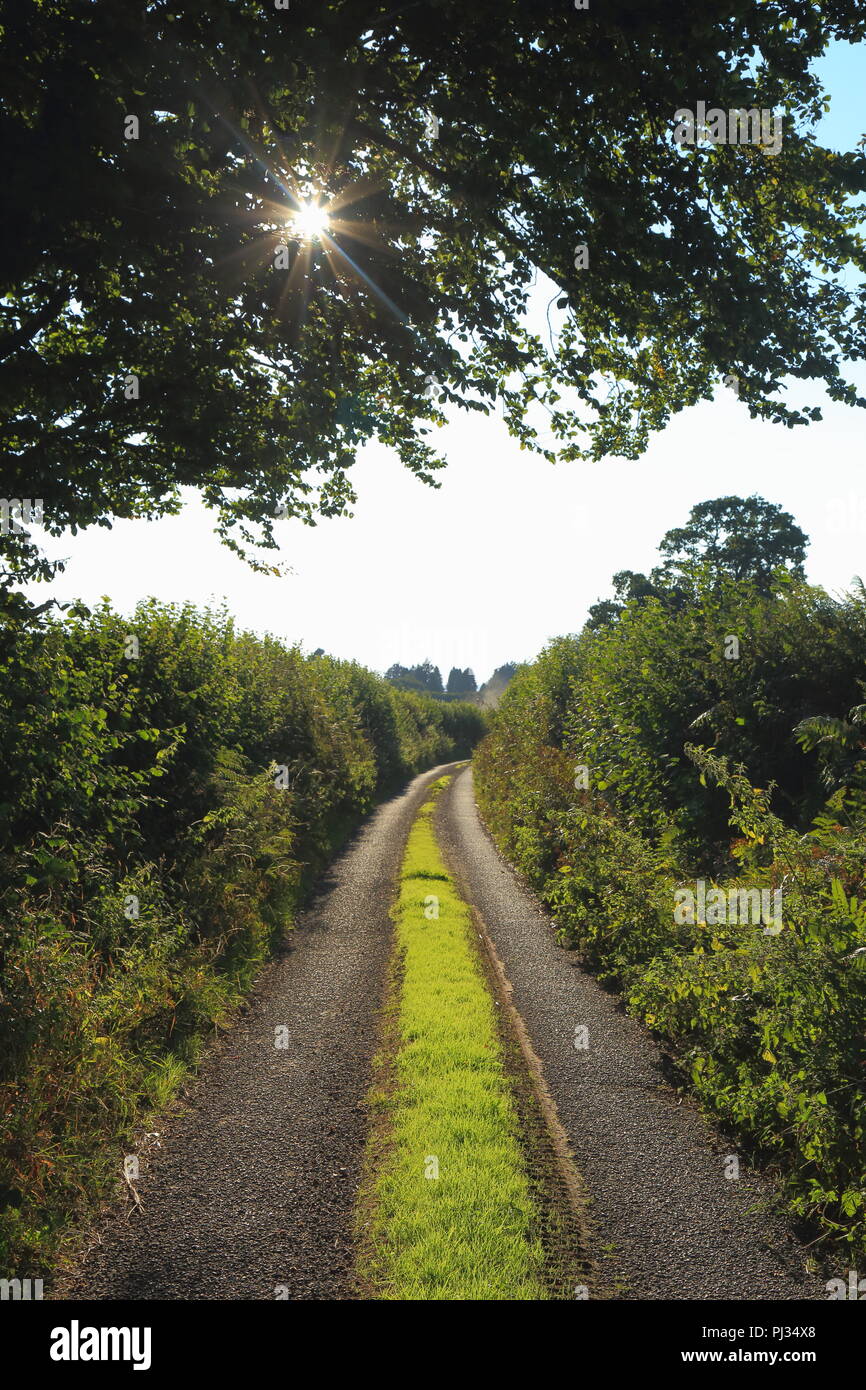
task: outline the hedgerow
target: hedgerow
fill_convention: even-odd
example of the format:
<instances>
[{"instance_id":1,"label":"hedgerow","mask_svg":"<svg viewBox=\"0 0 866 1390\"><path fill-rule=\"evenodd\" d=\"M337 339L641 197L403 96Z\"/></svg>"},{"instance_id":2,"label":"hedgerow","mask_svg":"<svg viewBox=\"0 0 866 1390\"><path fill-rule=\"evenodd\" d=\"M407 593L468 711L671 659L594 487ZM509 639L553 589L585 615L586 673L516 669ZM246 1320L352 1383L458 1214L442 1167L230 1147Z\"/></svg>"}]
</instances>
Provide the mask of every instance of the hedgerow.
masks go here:
<instances>
[{"instance_id":1,"label":"hedgerow","mask_svg":"<svg viewBox=\"0 0 866 1390\"><path fill-rule=\"evenodd\" d=\"M315 655L239 630L225 613L150 602L125 619L105 605L6 630L0 660L0 827L0 1099L3 1115L0 1221L3 1264L14 1275L43 1274L65 1227L121 1173L123 1144L150 1107L163 1103L198 1057L207 1034L225 1021L289 926L308 886L360 818L387 792L424 767L468 755L484 724L479 709L401 692L356 664Z\"/></svg>"},{"instance_id":2,"label":"hedgerow","mask_svg":"<svg viewBox=\"0 0 866 1390\"><path fill-rule=\"evenodd\" d=\"M725 583L716 576L676 613L653 599L629 604L613 625L557 641L514 678L474 759L479 803L494 837L549 907L561 937L669 1047L700 1099L755 1158L776 1170L793 1214L806 1219L819 1243L843 1242L862 1255L866 1250L866 890L866 751L862 686L866 648L866 596L861 591L837 601L800 581L787 582L773 595L759 595L747 582ZM675 891L705 875L708 888L781 891L782 931L705 914L677 920ZM742 660L724 660L724 637L742 634Z\"/></svg>"}]
</instances>

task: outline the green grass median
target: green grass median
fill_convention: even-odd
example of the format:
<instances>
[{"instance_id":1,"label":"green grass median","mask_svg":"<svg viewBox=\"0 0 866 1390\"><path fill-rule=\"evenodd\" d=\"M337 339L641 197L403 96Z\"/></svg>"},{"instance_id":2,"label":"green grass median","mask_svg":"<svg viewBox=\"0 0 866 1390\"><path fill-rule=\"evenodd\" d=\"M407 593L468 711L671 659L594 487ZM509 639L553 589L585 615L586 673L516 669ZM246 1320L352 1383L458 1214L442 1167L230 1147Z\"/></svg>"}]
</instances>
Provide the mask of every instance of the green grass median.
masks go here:
<instances>
[{"instance_id":1,"label":"green grass median","mask_svg":"<svg viewBox=\"0 0 866 1390\"><path fill-rule=\"evenodd\" d=\"M496 1025L494 1008L479 960L470 912L447 874L433 833L434 798L448 779L440 779L410 831L396 908L396 952L386 1042L378 1061L382 1078L370 1096L373 1128L360 1210L361 1250L359 1273L363 1288L372 1297L401 1300L544 1300L544 1255L520 1146L518 1123Z\"/></svg>"}]
</instances>

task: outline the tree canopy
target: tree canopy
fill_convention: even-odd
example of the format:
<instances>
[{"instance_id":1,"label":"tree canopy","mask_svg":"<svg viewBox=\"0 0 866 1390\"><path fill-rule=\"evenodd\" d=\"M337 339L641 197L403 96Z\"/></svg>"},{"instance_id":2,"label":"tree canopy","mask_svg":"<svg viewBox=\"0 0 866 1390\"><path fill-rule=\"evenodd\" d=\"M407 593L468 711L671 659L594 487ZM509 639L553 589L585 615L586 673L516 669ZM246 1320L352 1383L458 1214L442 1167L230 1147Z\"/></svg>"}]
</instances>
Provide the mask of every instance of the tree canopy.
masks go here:
<instances>
[{"instance_id":1,"label":"tree canopy","mask_svg":"<svg viewBox=\"0 0 866 1390\"><path fill-rule=\"evenodd\" d=\"M591 605L587 625L591 630L609 626L632 601L638 604L650 598L660 599L669 608L679 609L692 597L696 575L704 585L710 574L719 585L725 578L750 581L757 591L766 596L773 592L781 572L802 578L808 538L790 513L754 494L748 498L729 496L699 503L691 509L687 525L667 531L658 548L664 562L652 570L649 577L640 572L620 571L613 576L614 598Z\"/></svg>"},{"instance_id":2,"label":"tree canopy","mask_svg":"<svg viewBox=\"0 0 866 1390\"><path fill-rule=\"evenodd\" d=\"M715 571L727 573L734 579L749 579L763 592L769 592L774 573L782 567L802 578L808 539L791 514L753 494L748 498L729 496L703 502L692 508L687 525L667 532L660 543L659 552L665 559L657 574L674 581L686 575L690 565L706 561Z\"/></svg>"},{"instance_id":3,"label":"tree canopy","mask_svg":"<svg viewBox=\"0 0 866 1390\"><path fill-rule=\"evenodd\" d=\"M396 663L389 668L384 677L399 688L435 695L443 695L444 689L440 669L432 664L428 658L425 661L411 668Z\"/></svg>"},{"instance_id":4,"label":"tree canopy","mask_svg":"<svg viewBox=\"0 0 866 1390\"><path fill-rule=\"evenodd\" d=\"M726 0L709 8L674 0L612 0L585 10L527 0L425 0L424 4L194 0L132 7L67 0L23 0L2 7L0 127L6 185L0 306L0 465L7 497L41 499L49 532L177 510L179 486L199 488L229 545L273 544L273 519L339 514L353 503L349 471L361 442L377 436L428 483L442 464L429 438L447 403L501 413L519 442L552 458L636 457L675 412L710 395L726 377L753 415L794 425L820 415L785 400L785 378L824 381L831 399L864 405L842 368L865 350L863 296L849 270L866 268L856 195L866 189L865 155L824 150L811 133L826 101L811 67L831 39L861 39L866 15L858 1ZM675 113L704 99L720 108L780 111L785 127L777 155L753 144L674 143ZM557 287L548 335L529 331L525 304L540 271ZM39 569L26 529L3 538L7 572ZM317 233L292 216L311 201L330 217Z\"/></svg>"},{"instance_id":5,"label":"tree canopy","mask_svg":"<svg viewBox=\"0 0 866 1390\"><path fill-rule=\"evenodd\" d=\"M450 670L446 686L446 692L450 694L464 694L477 692L477 683L474 673L471 668L463 669L454 667Z\"/></svg>"},{"instance_id":6,"label":"tree canopy","mask_svg":"<svg viewBox=\"0 0 866 1390\"><path fill-rule=\"evenodd\" d=\"M484 706L495 707L518 669L518 664L514 662L507 662L495 670L489 679L481 687L479 693L480 701Z\"/></svg>"}]
</instances>

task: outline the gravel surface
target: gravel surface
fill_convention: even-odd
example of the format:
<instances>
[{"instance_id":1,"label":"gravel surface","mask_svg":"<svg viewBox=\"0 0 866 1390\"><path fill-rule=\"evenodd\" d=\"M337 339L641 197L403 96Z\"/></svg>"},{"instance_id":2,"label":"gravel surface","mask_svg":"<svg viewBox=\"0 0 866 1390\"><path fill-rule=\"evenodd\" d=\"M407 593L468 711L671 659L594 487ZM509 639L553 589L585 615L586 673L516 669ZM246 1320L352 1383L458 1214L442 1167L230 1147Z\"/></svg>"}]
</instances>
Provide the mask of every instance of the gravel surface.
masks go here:
<instances>
[{"instance_id":1,"label":"gravel surface","mask_svg":"<svg viewBox=\"0 0 866 1390\"><path fill-rule=\"evenodd\" d=\"M768 1210L771 1189L741 1162L739 1180L725 1179L725 1158L735 1148L713 1131L690 1100L681 1100L664 1078L661 1055L646 1030L617 1007L615 1000L578 966L574 954L558 946L548 917L499 854L479 819L473 796L471 769L457 776L438 805L438 829L446 859L464 895L479 911L513 988L513 1001L523 1018L590 1198L589 1217L594 1256L605 1284L624 1298L647 1300L725 1299L748 1300L827 1299L823 1282L805 1272L801 1249L783 1221ZM589 1026L589 1050L575 1050L575 1026Z\"/></svg>"},{"instance_id":2,"label":"gravel surface","mask_svg":"<svg viewBox=\"0 0 866 1390\"><path fill-rule=\"evenodd\" d=\"M405 792L379 809L332 867L319 894L291 934L289 952L264 970L246 1013L204 1064L185 1111L159 1125L161 1148L154 1149L137 1185L142 1209L118 1203L100 1225L96 1244L52 1296L88 1299L290 1299L337 1300L352 1297L353 1250L351 1224L366 1133L363 1100L369 1085L392 933L389 911L408 830L430 782L452 767L448 764L417 777ZM288 1028L288 1047L275 1048L275 1028Z\"/></svg>"}]
</instances>

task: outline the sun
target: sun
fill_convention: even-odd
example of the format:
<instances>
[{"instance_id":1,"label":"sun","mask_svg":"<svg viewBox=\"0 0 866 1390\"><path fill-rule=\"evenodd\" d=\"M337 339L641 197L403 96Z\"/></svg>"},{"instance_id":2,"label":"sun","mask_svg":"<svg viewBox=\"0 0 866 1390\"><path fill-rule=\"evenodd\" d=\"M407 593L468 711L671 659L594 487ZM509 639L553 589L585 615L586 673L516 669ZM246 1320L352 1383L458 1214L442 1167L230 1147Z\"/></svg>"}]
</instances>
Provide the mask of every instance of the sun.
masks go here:
<instances>
[{"instance_id":1,"label":"sun","mask_svg":"<svg viewBox=\"0 0 866 1390\"><path fill-rule=\"evenodd\" d=\"M330 220L327 211L321 206L313 202L302 202L289 219L289 224L305 240L310 241L319 239L328 231Z\"/></svg>"}]
</instances>

